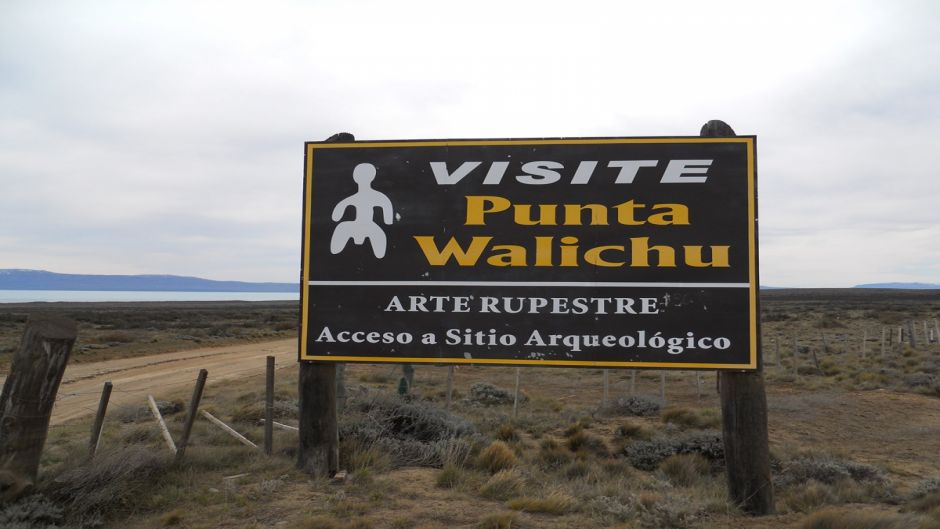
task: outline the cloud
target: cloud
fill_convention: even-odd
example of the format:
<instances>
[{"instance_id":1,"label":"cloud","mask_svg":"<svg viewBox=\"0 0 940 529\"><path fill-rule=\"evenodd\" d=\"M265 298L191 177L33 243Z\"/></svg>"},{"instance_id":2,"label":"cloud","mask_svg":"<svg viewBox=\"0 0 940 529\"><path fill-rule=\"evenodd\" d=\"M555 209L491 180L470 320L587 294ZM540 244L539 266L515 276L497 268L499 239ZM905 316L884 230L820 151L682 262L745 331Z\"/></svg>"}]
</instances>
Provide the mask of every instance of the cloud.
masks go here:
<instances>
[{"instance_id":1,"label":"cloud","mask_svg":"<svg viewBox=\"0 0 940 529\"><path fill-rule=\"evenodd\" d=\"M648 135L694 135L707 118L724 118L741 134L758 134L763 282L783 286L836 286L884 280L937 281L934 207L940 191L934 180L940 123L938 6L931 2L792 2L769 5L746 2L478 2L444 9L436 2L175 2L61 1L9 3L0 25L0 171L0 259L3 267L44 268L65 272L179 273L225 279L293 281L298 273L303 142L350 130L360 139Z\"/></svg>"}]
</instances>

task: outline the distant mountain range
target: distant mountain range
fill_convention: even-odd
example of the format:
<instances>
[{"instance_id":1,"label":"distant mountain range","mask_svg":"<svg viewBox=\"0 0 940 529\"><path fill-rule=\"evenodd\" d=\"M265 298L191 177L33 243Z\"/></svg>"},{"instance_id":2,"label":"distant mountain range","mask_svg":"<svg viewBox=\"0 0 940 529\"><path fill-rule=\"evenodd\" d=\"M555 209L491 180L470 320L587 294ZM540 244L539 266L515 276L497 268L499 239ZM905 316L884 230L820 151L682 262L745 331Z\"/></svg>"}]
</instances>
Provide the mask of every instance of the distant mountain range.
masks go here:
<instances>
[{"instance_id":1,"label":"distant mountain range","mask_svg":"<svg viewBox=\"0 0 940 529\"><path fill-rule=\"evenodd\" d=\"M52 290L75 291L140 291L203 292L298 292L300 283L265 283L230 281L220 281L191 277L168 275L105 275L63 274L38 270L8 269L0 269L0 290Z\"/></svg>"},{"instance_id":2,"label":"distant mountain range","mask_svg":"<svg viewBox=\"0 0 940 529\"><path fill-rule=\"evenodd\" d=\"M887 289L940 289L940 284L916 283L906 283L894 282L892 283L883 283L865 284L857 285L852 288L864 288Z\"/></svg>"},{"instance_id":3,"label":"distant mountain range","mask_svg":"<svg viewBox=\"0 0 940 529\"><path fill-rule=\"evenodd\" d=\"M82 291L165 291L188 292L298 292L299 283L290 283L223 281L212 280L194 277L167 275L110 275L64 274L38 270L10 269L0 269L0 290L49 290ZM894 282L856 285L852 288L887 289L940 289L940 284ZM765 290L778 288L764 285L760 288Z\"/></svg>"}]
</instances>

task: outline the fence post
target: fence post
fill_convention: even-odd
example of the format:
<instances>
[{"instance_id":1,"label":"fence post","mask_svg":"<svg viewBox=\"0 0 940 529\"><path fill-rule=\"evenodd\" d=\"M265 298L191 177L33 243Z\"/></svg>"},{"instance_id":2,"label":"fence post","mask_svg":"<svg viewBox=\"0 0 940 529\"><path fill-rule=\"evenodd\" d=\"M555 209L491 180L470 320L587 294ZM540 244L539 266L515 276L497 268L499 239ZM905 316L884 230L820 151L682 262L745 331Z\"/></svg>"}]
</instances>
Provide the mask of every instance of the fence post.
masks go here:
<instances>
[{"instance_id":1,"label":"fence post","mask_svg":"<svg viewBox=\"0 0 940 529\"><path fill-rule=\"evenodd\" d=\"M666 394L666 372L662 370L660 380L660 389L661 407L667 407Z\"/></svg>"},{"instance_id":2,"label":"fence post","mask_svg":"<svg viewBox=\"0 0 940 529\"><path fill-rule=\"evenodd\" d=\"M517 367L515 371L515 384L513 406L513 419L517 418L520 386L521 368Z\"/></svg>"},{"instance_id":3,"label":"fence post","mask_svg":"<svg viewBox=\"0 0 940 529\"><path fill-rule=\"evenodd\" d=\"M454 366L449 364L448 369L447 378L446 401L446 405L445 409L450 410L452 402L452 398L454 378Z\"/></svg>"},{"instance_id":4,"label":"fence post","mask_svg":"<svg viewBox=\"0 0 940 529\"><path fill-rule=\"evenodd\" d=\"M100 441L100 437L107 408L112 390L112 382L106 381L104 384L95 419L92 427L91 436L89 443L89 458L93 457L97 450Z\"/></svg>"},{"instance_id":5,"label":"fence post","mask_svg":"<svg viewBox=\"0 0 940 529\"><path fill-rule=\"evenodd\" d=\"M722 374L720 387L721 399L723 439L727 473L729 498L745 512L755 515L770 514L774 512L773 488L771 479L766 394L760 356L760 329L758 320L757 336L758 358L757 370L743 372L727 371ZM736 134L725 122L713 120L702 126L701 137L732 137Z\"/></svg>"},{"instance_id":6,"label":"fence post","mask_svg":"<svg viewBox=\"0 0 940 529\"><path fill-rule=\"evenodd\" d=\"M191 432L196 416L197 410L199 406L207 377L207 369L201 369L198 374L185 419L182 435L176 454L176 462L182 461L190 436Z\"/></svg>"},{"instance_id":7,"label":"fence post","mask_svg":"<svg viewBox=\"0 0 940 529\"><path fill-rule=\"evenodd\" d=\"M266 388L265 411L264 442L264 453L270 456L273 452L273 418L274 390L275 356L267 356L266 361Z\"/></svg>"},{"instance_id":8,"label":"fence post","mask_svg":"<svg viewBox=\"0 0 940 529\"><path fill-rule=\"evenodd\" d=\"M14 353L9 373L0 396L0 501L15 499L28 490L36 481L41 453L47 436L50 417L60 383L73 346L77 337L77 322L60 316L42 315L31 315L27 321L19 349Z\"/></svg>"},{"instance_id":9,"label":"fence post","mask_svg":"<svg viewBox=\"0 0 940 529\"><path fill-rule=\"evenodd\" d=\"M883 360L885 356L886 340L886 335L887 327L883 326L882 325L881 344L881 356Z\"/></svg>"}]
</instances>

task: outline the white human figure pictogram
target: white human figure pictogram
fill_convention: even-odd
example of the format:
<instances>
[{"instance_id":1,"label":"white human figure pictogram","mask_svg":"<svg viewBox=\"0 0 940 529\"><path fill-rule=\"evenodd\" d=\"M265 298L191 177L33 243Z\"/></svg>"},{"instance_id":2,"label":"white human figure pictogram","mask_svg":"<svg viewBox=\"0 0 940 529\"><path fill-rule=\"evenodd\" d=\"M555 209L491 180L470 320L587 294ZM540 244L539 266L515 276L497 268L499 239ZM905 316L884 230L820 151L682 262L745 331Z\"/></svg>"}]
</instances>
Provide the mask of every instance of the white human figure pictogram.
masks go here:
<instances>
[{"instance_id":1,"label":"white human figure pictogram","mask_svg":"<svg viewBox=\"0 0 940 529\"><path fill-rule=\"evenodd\" d=\"M374 255L381 259L385 255L387 243L385 234L381 227L373 220L374 208L381 208L384 223L390 225L393 221L393 205L386 195L372 188L371 184L376 175L376 167L369 163L360 163L353 170L353 180L358 184L358 191L337 204L332 213L332 220L337 223L343 216L347 208L352 207L356 213L353 220L341 222L337 225L331 239L330 248L331 254L338 254L345 248L351 238L356 245L362 245L366 240L370 241Z\"/></svg>"}]
</instances>

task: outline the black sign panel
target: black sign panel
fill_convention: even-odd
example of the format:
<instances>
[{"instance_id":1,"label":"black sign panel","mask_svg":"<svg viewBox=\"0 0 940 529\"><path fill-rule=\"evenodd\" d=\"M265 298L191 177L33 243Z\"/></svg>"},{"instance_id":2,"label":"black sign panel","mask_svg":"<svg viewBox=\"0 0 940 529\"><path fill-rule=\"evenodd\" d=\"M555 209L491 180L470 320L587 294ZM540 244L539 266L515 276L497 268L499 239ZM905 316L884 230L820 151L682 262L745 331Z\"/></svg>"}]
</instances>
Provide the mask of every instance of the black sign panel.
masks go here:
<instances>
[{"instance_id":1,"label":"black sign panel","mask_svg":"<svg viewBox=\"0 0 940 529\"><path fill-rule=\"evenodd\" d=\"M405 141L306 144L302 304L300 360L657 368L753 369L757 367L757 278L755 137L726 138L644 138Z\"/></svg>"}]
</instances>

